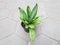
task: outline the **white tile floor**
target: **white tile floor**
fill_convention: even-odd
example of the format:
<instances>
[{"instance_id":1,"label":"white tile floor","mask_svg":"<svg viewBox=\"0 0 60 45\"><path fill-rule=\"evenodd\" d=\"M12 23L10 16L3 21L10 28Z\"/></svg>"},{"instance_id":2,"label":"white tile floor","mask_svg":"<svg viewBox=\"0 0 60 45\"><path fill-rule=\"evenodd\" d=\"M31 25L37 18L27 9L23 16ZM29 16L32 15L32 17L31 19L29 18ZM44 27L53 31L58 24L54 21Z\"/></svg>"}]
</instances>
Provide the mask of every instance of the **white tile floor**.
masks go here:
<instances>
[{"instance_id":1,"label":"white tile floor","mask_svg":"<svg viewBox=\"0 0 60 45\"><path fill-rule=\"evenodd\" d=\"M8 35L15 32L16 22L13 21L7 18L6 19L0 20L0 39L3 38Z\"/></svg>"},{"instance_id":2,"label":"white tile floor","mask_svg":"<svg viewBox=\"0 0 60 45\"><path fill-rule=\"evenodd\" d=\"M55 41L50 39L47 37L43 35L41 35L37 37L34 43L31 43L31 45L59 45L58 42Z\"/></svg>"},{"instance_id":3,"label":"white tile floor","mask_svg":"<svg viewBox=\"0 0 60 45\"><path fill-rule=\"evenodd\" d=\"M19 14L18 7L20 7L24 9L25 10L27 5L31 5L30 6L32 9L33 7L36 3L38 3L39 9L38 10L38 14L36 15L43 15L42 23L43 22L41 25L37 26L35 30L36 30L36 38L34 43L32 44L31 42L31 45L60 45L60 0L0 0L0 45L28 45L29 40L30 42L29 36L24 30L21 26L20 24L21 22L19 18Z\"/></svg>"},{"instance_id":4,"label":"white tile floor","mask_svg":"<svg viewBox=\"0 0 60 45\"><path fill-rule=\"evenodd\" d=\"M0 41L0 45L27 45L27 42L22 39L21 39L14 34L9 37L5 39L1 40Z\"/></svg>"}]
</instances>

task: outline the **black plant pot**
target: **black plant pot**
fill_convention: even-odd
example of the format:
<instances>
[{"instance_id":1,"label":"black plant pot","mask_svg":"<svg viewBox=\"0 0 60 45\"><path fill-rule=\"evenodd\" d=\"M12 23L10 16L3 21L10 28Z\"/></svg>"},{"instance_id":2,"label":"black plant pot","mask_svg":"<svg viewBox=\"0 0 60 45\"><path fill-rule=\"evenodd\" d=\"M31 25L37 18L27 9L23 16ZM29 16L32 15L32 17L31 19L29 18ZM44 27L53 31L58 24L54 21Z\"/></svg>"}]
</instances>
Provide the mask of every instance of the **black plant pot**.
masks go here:
<instances>
[{"instance_id":1,"label":"black plant pot","mask_svg":"<svg viewBox=\"0 0 60 45\"><path fill-rule=\"evenodd\" d=\"M25 25L22 21L21 23L22 28L23 27L25 32L29 33L29 29L24 27L26 26Z\"/></svg>"}]
</instances>

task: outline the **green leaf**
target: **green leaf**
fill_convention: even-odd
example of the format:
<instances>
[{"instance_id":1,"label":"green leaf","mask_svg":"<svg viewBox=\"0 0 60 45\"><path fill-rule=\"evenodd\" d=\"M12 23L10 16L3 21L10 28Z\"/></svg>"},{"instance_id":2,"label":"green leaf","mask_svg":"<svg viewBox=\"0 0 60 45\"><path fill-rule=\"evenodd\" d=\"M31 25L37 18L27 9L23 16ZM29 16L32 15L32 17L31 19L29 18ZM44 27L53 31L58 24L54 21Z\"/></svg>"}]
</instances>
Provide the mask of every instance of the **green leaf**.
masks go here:
<instances>
[{"instance_id":1,"label":"green leaf","mask_svg":"<svg viewBox=\"0 0 60 45\"><path fill-rule=\"evenodd\" d=\"M24 10L19 7L20 17L21 20L27 20L27 16Z\"/></svg>"},{"instance_id":2,"label":"green leaf","mask_svg":"<svg viewBox=\"0 0 60 45\"><path fill-rule=\"evenodd\" d=\"M31 23L35 22L33 21L39 18L39 16L35 17L35 18L31 20Z\"/></svg>"},{"instance_id":3,"label":"green leaf","mask_svg":"<svg viewBox=\"0 0 60 45\"><path fill-rule=\"evenodd\" d=\"M31 14L31 18L34 18L36 16L38 8L38 7L37 3L32 10Z\"/></svg>"},{"instance_id":4,"label":"green leaf","mask_svg":"<svg viewBox=\"0 0 60 45\"><path fill-rule=\"evenodd\" d=\"M29 33L31 41L34 42L35 38L35 30L33 29L29 29Z\"/></svg>"},{"instance_id":5,"label":"green leaf","mask_svg":"<svg viewBox=\"0 0 60 45\"><path fill-rule=\"evenodd\" d=\"M39 21L35 21L34 25L36 26L37 25L41 24L43 22Z\"/></svg>"},{"instance_id":6,"label":"green leaf","mask_svg":"<svg viewBox=\"0 0 60 45\"><path fill-rule=\"evenodd\" d=\"M33 19L35 20L42 20L42 16L38 16Z\"/></svg>"},{"instance_id":7,"label":"green leaf","mask_svg":"<svg viewBox=\"0 0 60 45\"><path fill-rule=\"evenodd\" d=\"M36 17L33 21L32 23L35 25L41 24L42 22L42 16L38 16L40 17Z\"/></svg>"},{"instance_id":8,"label":"green leaf","mask_svg":"<svg viewBox=\"0 0 60 45\"><path fill-rule=\"evenodd\" d=\"M27 13L29 19L31 16L31 10L29 6L27 6Z\"/></svg>"},{"instance_id":9,"label":"green leaf","mask_svg":"<svg viewBox=\"0 0 60 45\"><path fill-rule=\"evenodd\" d=\"M25 28L29 28L29 24L28 26L26 23Z\"/></svg>"},{"instance_id":10,"label":"green leaf","mask_svg":"<svg viewBox=\"0 0 60 45\"><path fill-rule=\"evenodd\" d=\"M29 28L34 28L35 27L32 23L31 25L30 23Z\"/></svg>"}]
</instances>

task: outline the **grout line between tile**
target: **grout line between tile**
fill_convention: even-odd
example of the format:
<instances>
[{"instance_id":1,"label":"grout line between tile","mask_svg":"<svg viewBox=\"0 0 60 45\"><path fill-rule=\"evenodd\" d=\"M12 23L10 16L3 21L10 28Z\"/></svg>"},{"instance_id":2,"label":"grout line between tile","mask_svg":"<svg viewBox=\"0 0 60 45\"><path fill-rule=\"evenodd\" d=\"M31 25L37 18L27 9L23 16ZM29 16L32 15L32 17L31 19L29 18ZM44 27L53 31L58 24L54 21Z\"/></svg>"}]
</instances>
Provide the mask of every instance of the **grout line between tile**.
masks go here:
<instances>
[{"instance_id":1,"label":"grout line between tile","mask_svg":"<svg viewBox=\"0 0 60 45\"><path fill-rule=\"evenodd\" d=\"M16 36L17 36L25 41L27 41L27 40L17 34L16 33L16 29L15 32L14 32ZM16 23L15 30L17 25L18 23L19 25L18 21L17 21L13 19ZM11 17L10 19L12 20Z\"/></svg>"},{"instance_id":2,"label":"grout line between tile","mask_svg":"<svg viewBox=\"0 0 60 45\"><path fill-rule=\"evenodd\" d=\"M27 41L27 40L17 34L16 33L17 36L25 41Z\"/></svg>"},{"instance_id":3,"label":"grout line between tile","mask_svg":"<svg viewBox=\"0 0 60 45\"><path fill-rule=\"evenodd\" d=\"M53 41L59 42L59 40L53 38L43 33L41 34L49 38L50 39L55 40Z\"/></svg>"},{"instance_id":4,"label":"grout line between tile","mask_svg":"<svg viewBox=\"0 0 60 45\"><path fill-rule=\"evenodd\" d=\"M14 33L12 31L12 33L0 39L1 40L5 39L13 35Z\"/></svg>"},{"instance_id":5,"label":"grout line between tile","mask_svg":"<svg viewBox=\"0 0 60 45\"><path fill-rule=\"evenodd\" d=\"M0 21L3 20L7 19L9 17L4 17L0 19Z\"/></svg>"},{"instance_id":6,"label":"grout line between tile","mask_svg":"<svg viewBox=\"0 0 60 45\"><path fill-rule=\"evenodd\" d=\"M60 42L58 42L58 45L60 45Z\"/></svg>"},{"instance_id":7,"label":"grout line between tile","mask_svg":"<svg viewBox=\"0 0 60 45\"><path fill-rule=\"evenodd\" d=\"M36 36L36 38L40 36L41 35L43 35L52 40L56 42L57 42L58 45L60 45L60 41L53 38L43 33L39 34Z\"/></svg>"},{"instance_id":8,"label":"grout line between tile","mask_svg":"<svg viewBox=\"0 0 60 45\"><path fill-rule=\"evenodd\" d=\"M8 17L8 19L9 19L15 22L19 22L13 19Z\"/></svg>"}]
</instances>

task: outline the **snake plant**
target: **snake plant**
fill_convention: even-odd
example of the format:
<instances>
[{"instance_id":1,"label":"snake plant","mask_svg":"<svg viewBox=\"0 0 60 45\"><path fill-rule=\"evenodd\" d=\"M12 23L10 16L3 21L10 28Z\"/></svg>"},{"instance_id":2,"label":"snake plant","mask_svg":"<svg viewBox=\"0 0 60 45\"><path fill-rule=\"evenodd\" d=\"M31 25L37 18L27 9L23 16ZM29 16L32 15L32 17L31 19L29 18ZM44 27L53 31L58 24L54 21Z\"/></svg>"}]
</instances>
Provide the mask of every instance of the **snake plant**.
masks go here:
<instances>
[{"instance_id":1,"label":"snake plant","mask_svg":"<svg viewBox=\"0 0 60 45\"><path fill-rule=\"evenodd\" d=\"M31 41L34 41L35 39L35 27L39 24L41 24L41 20L42 16L37 16L38 5L37 4L32 8L34 9L30 9L30 8L31 7L27 6L26 12L21 8L19 6L19 9L20 17L19 17L21 21L24 25L25 28L29 30L29 33Z\"/></svg>"}]
</instances>

